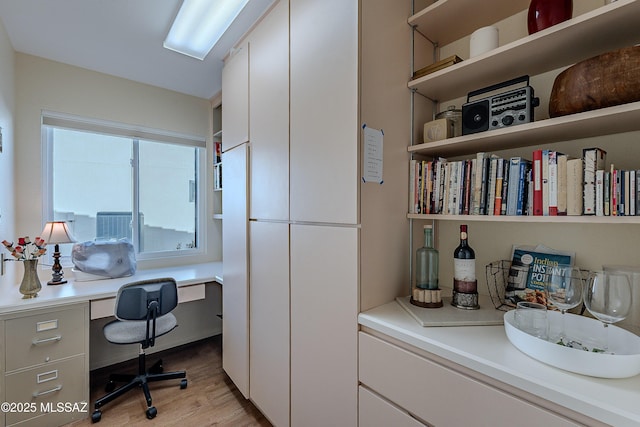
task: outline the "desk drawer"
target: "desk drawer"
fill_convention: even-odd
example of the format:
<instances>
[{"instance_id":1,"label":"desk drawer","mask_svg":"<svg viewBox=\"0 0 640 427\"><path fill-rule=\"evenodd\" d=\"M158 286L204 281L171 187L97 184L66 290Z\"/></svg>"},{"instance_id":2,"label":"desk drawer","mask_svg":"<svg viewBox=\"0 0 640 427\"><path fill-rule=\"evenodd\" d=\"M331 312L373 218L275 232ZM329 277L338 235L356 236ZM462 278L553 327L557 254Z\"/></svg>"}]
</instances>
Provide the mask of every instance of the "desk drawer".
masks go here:
<instances>
[{"instance_id":1,"label":"desk drawer","mask_svg":"<svg viewBox=\"0 0 640 427\"><path fill-rule=\"evenodd\" d=\"M6 347L6 373L15 370L53 361L85 352L85 340L86 326L85 310L82 306L57 310L49 310L26 316L13 318L5 320L5 341L11 344Z\"/></svg>"},{"instance_id":2,"label":"desk drawer","mask_svg":"<svg viewBox=\"0 0 640 427\"><path fill-rule=\"evenodd\" d=\"M359 336L359 372L360 382L427 423L434 426L458 426L467 425L500 426L513 425L515 413L520 427L557 427L578 426L578 424L463 374L360 331Z\"/></svg>"},{"instance_id":3,"label":"desk drawer","mask_svg":"<svg viewBox=\"0 0 640 427\"><path fill-rule=\"evenodd\" d=\"M85 380L88 368L84 355L7 375L5 379L6 391L5 401L26 405L27 411L6 413L6 424L9 425L45 414L44 419L49 419L49 425L54 425L49 418L53 415L58 419L60 413L66 415L62 418L67 422L85 417L89 411L88 392L88 385ZM53 414L46 414L47 411Z\"/></svg>"},{"instance_id":4,"label":"desk drawer","mask_svg":"<svg viewBox=\"0 0 640 427\"><path fill-rule=\"evenodd\" d=\"M115 311L115 305L116 297L108 298L97 300L92 300L91 303L90 319L93 320L113 316ZM196 284L194 285L190 285L178 287L177 291L178 293L178 303L183 303L198 300L205 299L205 284Z\"/></svg>"}]
</instances>

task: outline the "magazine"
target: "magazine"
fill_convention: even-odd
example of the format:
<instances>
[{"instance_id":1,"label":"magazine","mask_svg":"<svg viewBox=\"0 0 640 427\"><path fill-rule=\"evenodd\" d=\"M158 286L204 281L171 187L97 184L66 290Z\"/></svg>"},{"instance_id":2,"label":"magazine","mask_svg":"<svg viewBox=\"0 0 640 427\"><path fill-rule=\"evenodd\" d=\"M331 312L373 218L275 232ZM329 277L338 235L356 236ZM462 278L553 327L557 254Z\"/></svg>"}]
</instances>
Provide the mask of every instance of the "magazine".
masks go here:
<instances>
[{"instance_id":1,"label":"magazine","mask_svg":"<svg viewBox=\"0 0 640 427\"><path fill-rule=\"evenodd\" d=\"M513 253L507 279L505 298L507 304L515 306L520 301L526 301L539 303L553 309L553 304L548 301L545 291L547 276L554 269L560 267L573 266L574 253L558 251L543 245L533 247L523 246L514 246Z\"/></svg>"}]
</instances>

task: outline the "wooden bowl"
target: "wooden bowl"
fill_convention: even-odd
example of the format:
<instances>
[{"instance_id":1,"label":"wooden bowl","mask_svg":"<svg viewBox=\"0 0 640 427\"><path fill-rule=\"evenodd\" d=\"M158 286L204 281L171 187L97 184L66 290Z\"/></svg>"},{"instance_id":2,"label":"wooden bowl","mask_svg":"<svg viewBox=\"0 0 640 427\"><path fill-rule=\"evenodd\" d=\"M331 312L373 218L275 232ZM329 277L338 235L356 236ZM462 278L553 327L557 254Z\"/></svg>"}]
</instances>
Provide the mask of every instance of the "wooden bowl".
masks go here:
<instances>
[{"instance_id":1,"label":"wooden bowl","mask_svg":"<svg viewBox=\"0 0 640 427\"><path fill-rule=\"evenodd\" d=\"M633 46L620 49L602 54L575 64L562 72L555 79L549 102L549 117L556 117L633 102L640 101L640 46Z\"/></svg>"}]
</instances>

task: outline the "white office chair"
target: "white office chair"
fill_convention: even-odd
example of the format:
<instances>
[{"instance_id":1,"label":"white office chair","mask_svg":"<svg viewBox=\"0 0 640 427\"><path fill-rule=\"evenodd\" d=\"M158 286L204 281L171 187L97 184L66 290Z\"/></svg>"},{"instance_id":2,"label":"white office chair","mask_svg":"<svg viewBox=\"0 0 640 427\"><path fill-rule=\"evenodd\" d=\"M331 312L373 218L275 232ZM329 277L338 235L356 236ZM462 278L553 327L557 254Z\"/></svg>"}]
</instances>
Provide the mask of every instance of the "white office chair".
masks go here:
<instances>
[{"instance_id":1,"label":"white office chair","mask_svg":"<svg viewBox=\"0 0 640 427\"><path fill-rule=\"evenodd\" d=\"M177 305L177 288L175 280L171 278L163 278L130 283L121 287L118 292L115 305L115 320L105 325L103 329L105 337L109 342L117 344L132 344L136 343L140 345L140 351L138 359L138 375L111 374L105 389L109 393L96 401L92 415L92 422L99 422L102 414L100 408L133 388L141 387L145 396L147 404L146 417L152 420L157 414L157 409L153 406L148 384L150 382L181 378L180 389L187 388L186 371L163 373L161 359L147 371L145 357L145 349L154 346L156 338L169 332L177 326L176 318L171 312ZM115 382L126 382L123 386L115 389Z\"/></svg>"}]
</instances>

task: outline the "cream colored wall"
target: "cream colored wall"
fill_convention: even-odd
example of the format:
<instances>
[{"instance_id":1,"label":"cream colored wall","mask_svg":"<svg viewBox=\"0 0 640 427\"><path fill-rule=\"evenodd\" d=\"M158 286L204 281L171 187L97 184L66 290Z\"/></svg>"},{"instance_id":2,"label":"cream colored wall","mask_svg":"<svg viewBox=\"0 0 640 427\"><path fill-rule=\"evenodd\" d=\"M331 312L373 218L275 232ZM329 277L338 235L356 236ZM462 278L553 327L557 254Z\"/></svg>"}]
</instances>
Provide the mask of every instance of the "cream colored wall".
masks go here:
<instances>
[{"instance_id":1,"label":"cream colored wall","mask_svg":"<svg viewBox=\"0 0 640 427\"><path fill-rule=\"evenodd\" d=\"M14 166L15 146L14 142L15 102L14 75L14 53L4 27L0 21L0 128L2 128L2 152L0 152L0 240L12 240L18 237L15 233L15 226L14 199L15 195L14 184L15 170ZM15 282L16 263L4 263L8 272L0 277L0 286L4 288L5 284ZM5 258L10 255L4 248L0 248Z\"/></svg>"},{"instance_id":2,"label":"cream colored wall","mask_svg":"<svg viewBox=\"0 0 640 427\"><path fill-rule=\"evenodd\" d=\"M633 246L640 238L640 226L619 224L600 225L590 224L562 224L541 223L466 222L462 215L459 221L436 221L436 240L440 255L440 270L441 286L452 288L453 252L459 241L459 225L466 223L469 227L469 243L476 251L479 292L483 294L489 293L485 276L485 265L492 261L510 258L513 244L524 245L535 245L540 243L561 250L576 252L576 263L584 268L597 269L607 264L640 266L640 258ZM619 168L640 168L640 131L622 134L542 145L536 148L554 149L576 157L581 157L581 149L587 147L601 147L607 151L607 164L612 162ZM548 102L554 79L561 70L556 70L541 75L531 76L531 84L540 100L540 107L536 108L535 120L548 118ZM500 46L527 35L526 10L496 24L500 31ZM455 54L468 59L469 36L441 48L440 54L442 58ZM574 17L604 4L603 0L583 0L574 3ZM494 153L506 158L515 155L520 155L530 159L534 146ZM414 229L414 249L422 243L421 220ZM466 97L442 102L441 106L454 105L460 108ZM415 125L419 127L430 118L426 116L418 119Z\"/></svg>"},{"instance_id":3,"label":"cream colored wall","mask_svg":"<svg viewBox=\"0 0 640 427\"><path fill-rule=\"evenodd\" d=\"M405 21L410 14L410 2L398 2L394 0L369 0L361 3L361 65L360 122L384 131L384 149L383 184L371 183L362 183L360 191L361 203L360 213L362 226L360 247L362 267L360 271L361 295L360 300L361 312L391 300L396 296L409 293L409 225L406 215L407 209L408 155L407 148L410 138L410 93L407 87L407 81L410 74L411 30Z\"/></svg>"},{"instance_id":4,"label":"cream colored wall","mask_svg":"<svg viewBox=\"0 0 640 427\"><path fill-rule=\"evenodd\" d=\"M43 205L41 126L41 111L46 110L193 135L206 136L209 154L211 153L212 135L211 128L211 105L209 100L189 96L120 78L24 54L16 53L16 149L15 168L19 177L15 182L16 198L16 229L18 233L34 235L42 229ZM200 262L221 259L221 243L219 227L214 226L212 218L211 175L207 170L207 239L210 255L190 258L187 262ZM160 266L158 262L140 262L139 268ZM162 265L176 264L185 260L171 259L162 261ZM188 78L188 76L176 76L176 78Z\"/></svg>"}]
</instances>

